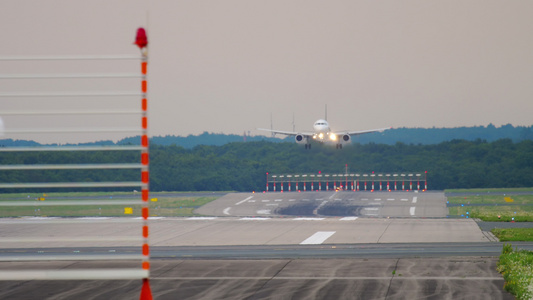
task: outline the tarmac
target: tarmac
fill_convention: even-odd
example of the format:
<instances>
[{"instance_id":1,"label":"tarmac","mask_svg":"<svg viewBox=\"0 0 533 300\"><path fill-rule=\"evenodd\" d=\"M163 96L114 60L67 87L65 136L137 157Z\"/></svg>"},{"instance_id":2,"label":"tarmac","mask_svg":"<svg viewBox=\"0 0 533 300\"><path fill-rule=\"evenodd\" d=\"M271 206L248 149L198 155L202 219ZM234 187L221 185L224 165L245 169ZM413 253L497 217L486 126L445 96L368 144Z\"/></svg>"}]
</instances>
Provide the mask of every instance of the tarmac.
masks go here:
<instances>
[{"instance_id":1,"label":"tarmac","mask_svg":"<svg viewBox=\"0 0 533 300\"><path fill-rule=\"evenodd\" d=\"M392 193L308 192L310 193L229 194L199 209L206 216L187 218L169 218L153 217L150 221L150 244L153 254L151 261L150 282L154 299L513 299L512 295L503 290L504 279L496 270L498 243L471 219L446 219L445 198L442 193ZM0 220L0 272L4 277L15 276L15 270L98 270L106 268L139 269L140 261L124 259L130 255L140 254L140 221L134 218L19 218ZM11 280L0 281L0 299L127 299L140 298L141 280ZM279 209L307 206L307 215L278 215ZM329 216L328 210L335 206L349 209L354 214L345 216ZM210 253L207 257L196 256L204 250ZM247 251L244 259L233 255ZM445 249L432 252L440 245L446 245ZM468 247L479 249L473 256ZM100 253L104 259L93 260ZM288 248L293 252L279 251Z\"/></svg>"}]
</instances>

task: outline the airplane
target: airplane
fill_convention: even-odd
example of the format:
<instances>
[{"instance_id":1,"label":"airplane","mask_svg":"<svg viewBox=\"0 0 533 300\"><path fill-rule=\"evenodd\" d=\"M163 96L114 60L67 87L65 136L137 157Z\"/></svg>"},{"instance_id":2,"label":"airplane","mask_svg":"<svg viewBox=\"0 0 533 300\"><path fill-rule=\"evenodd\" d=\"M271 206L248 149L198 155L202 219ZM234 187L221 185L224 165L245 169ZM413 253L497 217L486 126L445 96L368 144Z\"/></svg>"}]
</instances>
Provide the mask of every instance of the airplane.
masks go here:
<instances>
[{"instance_id":1,"label":"airplane","mask_svg":"<svg viewBox=\"0 0 533 300\"><path fill-rule=\"evenodd\" d=\"M311 141L315 141L321 143L329 143L336 144L336 149L342 149L343 145L351 142L351 136L384 131L392 128L393 127L359 131L332 131L327 120L327 106L326 109L326 115L324 119L320 119L314 122L313 126L314 132L304 132L286 131L258 128L256 130L268 131L274 134L281 134L289 136L294 136L297 144L305 144L305 149L311 149Z\"/></svg>"}]
</instances>

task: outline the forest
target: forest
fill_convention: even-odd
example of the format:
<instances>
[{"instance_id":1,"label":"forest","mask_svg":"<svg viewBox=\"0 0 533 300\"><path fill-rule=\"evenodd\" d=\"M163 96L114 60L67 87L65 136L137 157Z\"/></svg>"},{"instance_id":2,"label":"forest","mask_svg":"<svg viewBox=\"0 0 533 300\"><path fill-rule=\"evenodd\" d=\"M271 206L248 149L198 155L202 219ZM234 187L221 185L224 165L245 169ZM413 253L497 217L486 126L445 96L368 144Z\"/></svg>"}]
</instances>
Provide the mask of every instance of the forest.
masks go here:
<instances>
[{"instance_id":1,"label":"forest","mask_svg":"<svg viewBox=\"0 0 533 300\"><path fill-rule=\"evenodd\" d=\"M533 187L533 140L515 142L509 138L491 142L480 140L473 141L455 140L430 145L397 143L393 145L371 143L365 144L354 143L339 150L327 145L315 145L310 151L292 142L274 142L264 141L228 143L220 146L199 145L190 149L175 145L150 145L150 190L155 191L261 191L265 190L266 172L274 174L309 173L344 173L347 164L349 172L428 172L428 190L440 190L452 188L488 188ZM0 165L19 164L128 163L140 162L139 151L125 152L103 151L77 152L0 152ZM140 181L140 170L45 170L39 171L17 170L0 170L0 182L12 182L119 181ZM0 192L20 192L24 190L2 189Z\"/></svg>"}]
</instances>

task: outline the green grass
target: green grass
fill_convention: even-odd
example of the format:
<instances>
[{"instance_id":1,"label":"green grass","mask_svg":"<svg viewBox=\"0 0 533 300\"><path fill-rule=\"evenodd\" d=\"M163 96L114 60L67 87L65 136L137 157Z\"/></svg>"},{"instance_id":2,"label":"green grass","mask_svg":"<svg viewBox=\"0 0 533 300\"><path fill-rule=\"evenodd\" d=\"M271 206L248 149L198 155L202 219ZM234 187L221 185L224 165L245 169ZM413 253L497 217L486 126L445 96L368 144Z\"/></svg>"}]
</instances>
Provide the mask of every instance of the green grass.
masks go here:
<instances>
[{"instance_id":1,"label":"green grass","mask_svg":"<svg viewBox=\"0 0 533 300\"><path fill-rule=\"evenodd\" d=\"M478 218L484 221L496 221L509 222L513 220L517 222L533 222L533 195L498 195L476 194L474 192L472 196L448 197L449 204L462 205L465 206L453 206L449 207L449 215L454 216L460 216L474 218ZM525 190L523 189L504 189L509 193Z\"/></svg>"},{"instance_id":2,"label":"green grass","mask_svg":"<svg viewBox=\"0 0 533 300\"><path fill-rule=\"evenodd\" d=\"M24 216L61 217L103 216L107 217L114 216L141 216L141 205L61 205L47 206L41 205L47 201L77 201L82 202L90 199L105 200L109 200L117 196L133 196L128 199L140 199L139 193L135 195L130 192L107 193L103 192L93 192L91 193L47 193L46 195L40 194L0 194L0 202L5 201L16 201L35 204L31 206L2 206L0 209L0 217L20 217ZM150 201L150 216L161 216L170 217L191 216L195 215L193 210L198 207L217 199L217 197L206 197L182 196L162 197L162 193L150 193L151 199L157 198L157 201ZM125 207L131 208L132 214L125 214ZM35 200L44 196L45 200L41 201Z\"/></svg>"},{"instance_id":3,"label":"green grass","mask_svg":"<svg viewBox=\"0 0 533 300\"><path fill-rule=\"evenodd\" d=\"M448 193L489 193L493 192L504 193L509 192L507 193L514 192L533 192L533 187L529 187L531 188L493 188L471 189L446 189L445 192Z\"/></svg>"},{"instance_id":4,"label":"green grass","mask_svg":"<svg viewBox=\"0 0 533 300\"><path fill-rule=\"evenodd\" d=\"M533 228L512 228L508 229L496 228L491 230L491 231L499 240L503 242L506 241L533 241Z\"/></svg>"},{"instance_id":5,"label":"green grass","mask_svg":"<svg viewBox=\"0 0 533 300\"><path fill-rule=\"evenodd\" d=\"M470 196L458 196L448 197L448 202L451 204L466 204L464 205L473 204L499 204L497 205L521 204L522 205L533 204L533 195L495 195L477 194ZM507 202L505 198L509 198L513 200L512 202Z\"/></svg>"},{"instance_id":6,"label":"green grass","mask_svg":"<svg viewBox=\"0 0 533 300\"><path fill-rule=\"evenodd\" d=\"M480 219L484 221L497 222L497 221L504 222L510 222L514 220L516 222L533 222L533 206L505 206L469 206L449 207L449 216L459 216Z\"/></svg>"},{"instance_id":7,"label":"green grass","mask_svg":"<svg viewBox=\"0 0 533 300\"><path fill-rule=\"evenodd\" d=\"M511 244L505 244L499 259L497 269L502 275L505 280L504 289L516 296L516 299L520 300L533 299L533 252L524 250L513 250Z\"/></svg>"}]
</instances>

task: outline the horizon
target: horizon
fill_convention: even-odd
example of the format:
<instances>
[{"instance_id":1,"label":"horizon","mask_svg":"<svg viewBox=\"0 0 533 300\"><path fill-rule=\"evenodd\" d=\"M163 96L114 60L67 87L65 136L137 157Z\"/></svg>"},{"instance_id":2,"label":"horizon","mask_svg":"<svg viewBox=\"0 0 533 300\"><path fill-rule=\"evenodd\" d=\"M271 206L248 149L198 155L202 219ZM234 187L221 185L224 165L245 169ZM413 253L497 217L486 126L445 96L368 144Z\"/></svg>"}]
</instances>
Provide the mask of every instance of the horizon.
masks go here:
<instances>
[{"instance_id":1,"label":"horizon","mask_svg":"<svg viewBox=\"0 0 533 300\"><path fill-rule=\"evenodd\" d=\"M205 131L197 134L179 135L163 135L149 136L149 139L154 139L177 138L181 139L198 138L205 136L224 136L228 137L232 136L246 138L246 137L257 138L277 139L281 141L288 140L289 142L293 142L293 137L278 134L275 136L270 136L266 133L260 132L263 134L250 135L246 132L239 134L216 132L211 132ZM70 145L85 144L112 143L117 144L121 142L126 142L130 139L139 138L140 143L140 135L124 137L116 140L104 139L80 142L69 142L65 143L57 142L44 142L36 140L26 139L3 138L0 134L0 141L10 141L14 143L19 143L34 142L43 145ZM515 126L511 124L496 126L490 124L486 126L471 126L449 127L408 127L392 128L389 132L394 132L394 130L449 130L488 129L493 128L497 130L505 128L510 126L514 129L533 129L533 125L529 126ZM367 143L374 140L371 133L366 135L356 136L352 143ZM456 139L474 140L481 137L474 136L466 139L462 136ZM361 137L364 141L363 142L356 140ZM451 139L444 139L440 142L448 141Z\"/></svg>"}]
</instances>

